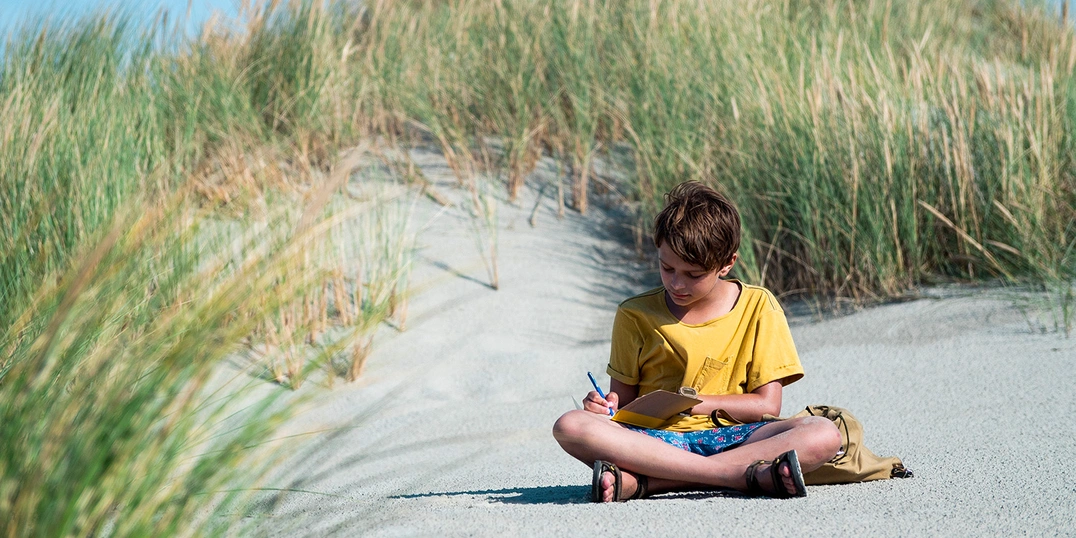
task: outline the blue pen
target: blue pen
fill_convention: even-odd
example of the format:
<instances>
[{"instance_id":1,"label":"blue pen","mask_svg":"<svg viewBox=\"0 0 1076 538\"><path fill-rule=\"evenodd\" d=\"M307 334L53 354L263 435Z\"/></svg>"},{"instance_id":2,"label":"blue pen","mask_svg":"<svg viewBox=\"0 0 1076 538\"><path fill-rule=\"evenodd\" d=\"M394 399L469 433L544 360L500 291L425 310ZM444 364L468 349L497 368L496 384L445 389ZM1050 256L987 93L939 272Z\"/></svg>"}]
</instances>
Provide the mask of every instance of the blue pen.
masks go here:
<instances>
[{"instance_id":1,"label":"blue pen","mask_svg":"<svg viewBox=\"0 0 1076 538\"><path fill-rule=\"evenodd\" d=\"M593 386L601 398L605 400L605 395L599 386L592 374L588 370L587 374ZM610 417L614 415L612 408L608 408L609 413Z\"/></svg>"}]
</instances>

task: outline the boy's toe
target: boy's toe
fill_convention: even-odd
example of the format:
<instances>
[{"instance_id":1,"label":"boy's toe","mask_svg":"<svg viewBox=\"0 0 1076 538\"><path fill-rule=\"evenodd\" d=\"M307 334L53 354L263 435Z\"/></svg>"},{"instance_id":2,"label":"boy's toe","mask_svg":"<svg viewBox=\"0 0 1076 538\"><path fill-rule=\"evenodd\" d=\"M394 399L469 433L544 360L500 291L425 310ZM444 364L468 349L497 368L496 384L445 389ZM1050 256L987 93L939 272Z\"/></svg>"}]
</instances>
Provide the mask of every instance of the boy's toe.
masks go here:
<instances>
[{"instance_id":1,"label":"boy's toe","mask_svg":"<svg viewBox=\"0 0 1076 538\"><path fill-rule=\"evenodd\" d=\"M631 498L639 487L639 479L633 475L627 472L621 471L621 490L620 499L616 498L616 489L615 484L616 478L614 474L610 472L603 473L600 480L602 498L602 502L607 502L622 501Z\"/></svg>"},{"instance_id":2,"label":"boy's toe","mask_svg":"<svg viewBox=\"0 0 1076 538\"><path fill-rule=\"evenodd\" d=\"M787 463L783 463L778 469L782 479L782 486L785 492L789 494L796 494L796 485L794 480L791 475L790 465Z\"/></svg>"},{"instance_id":3,"label":"boy's toe","mask_svg":"<svg viewBox=\"0 0 1076 538\"><path fill-rule=\"evenodd\" d=\"M602 502L611 502L614 500L615 492L615 476L610 472L604 472L601 478L602 498Z\"/></svg>"},{"instance_id":4,"label":"boy's toe","mask_svg":"<svg viewBox=\"0 0 1076 538\"><path fill-rule=\"evenodd\" d=\"M747 491L752 494L783 498L797 496L797 485L793 473L792 465L788 461L770 462L767 466L765 461L760 461L748 468L748 477ZM773 470L773 465L777 465L776 474Z\"/></svg>"}]
</instances>

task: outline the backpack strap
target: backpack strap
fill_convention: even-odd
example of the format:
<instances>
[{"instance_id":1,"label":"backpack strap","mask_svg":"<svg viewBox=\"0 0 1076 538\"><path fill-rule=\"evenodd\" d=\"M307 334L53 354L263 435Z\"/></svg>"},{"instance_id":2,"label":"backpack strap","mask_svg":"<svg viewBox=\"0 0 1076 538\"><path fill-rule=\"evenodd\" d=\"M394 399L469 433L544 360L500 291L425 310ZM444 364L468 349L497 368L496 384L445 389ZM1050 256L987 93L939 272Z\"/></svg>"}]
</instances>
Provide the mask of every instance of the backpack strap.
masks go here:
<instances>
[{"instance_id":1,"label":"backpack strap","mask_svg":"<svg viewBox=\"0 0 1076 538\"><path fill-rule=\"evenodd\" d=\"M710 419L715 427L724 427L728 425L740 425L745 423L731 416L728 412L723 409L716 409L710 413Z\"/></svg>"}]
</instances>

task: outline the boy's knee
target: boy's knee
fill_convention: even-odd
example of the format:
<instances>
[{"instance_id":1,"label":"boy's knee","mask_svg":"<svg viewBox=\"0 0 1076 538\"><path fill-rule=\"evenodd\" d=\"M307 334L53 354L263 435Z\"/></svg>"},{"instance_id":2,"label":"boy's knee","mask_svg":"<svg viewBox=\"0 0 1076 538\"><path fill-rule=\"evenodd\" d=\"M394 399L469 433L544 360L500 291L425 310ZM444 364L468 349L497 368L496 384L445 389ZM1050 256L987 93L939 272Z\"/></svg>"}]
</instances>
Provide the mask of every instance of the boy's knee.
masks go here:
<instances>
[{"instance_id":1,"label":"boy's knee","mask_svg":"<svg viewBox=\"0 0 1076 538\"><path fill-rule=\"evenodd\" d=\"M554 438L559 441L574 439L580 437L585 430L586 421L588 417L582 415L585 411L573 410L564 414L554 423L552 431Z\"/></svg>"},{"instance_id":2,"label":"boy's knee","mask_svg":"<svg viewBox=\"0 0 1076 538\"><path fill-rule=\"evenodd\" d=\"M804 425L810 429L810 436L812 443L823 461L828 461L833 458L840 449L843 442L840 432L834 423L830 420L824 417L804 417Z\"/></svg>"}]
</instances>

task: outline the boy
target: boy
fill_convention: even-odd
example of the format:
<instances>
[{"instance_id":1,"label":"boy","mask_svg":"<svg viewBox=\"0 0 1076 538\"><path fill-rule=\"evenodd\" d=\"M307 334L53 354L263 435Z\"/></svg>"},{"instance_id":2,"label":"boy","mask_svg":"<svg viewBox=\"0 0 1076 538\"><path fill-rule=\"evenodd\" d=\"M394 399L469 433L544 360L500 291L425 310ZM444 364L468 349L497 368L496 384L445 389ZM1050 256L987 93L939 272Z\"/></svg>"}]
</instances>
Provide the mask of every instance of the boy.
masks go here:
<instances>
[{"instance_id":1,"label":"boy","mask_svg":"<svg viewBox=\"0 0 1076 538\"><path fill-rule=\"evenodd\" d=\"M842 444L838 429L825 417L811 417L775 422L759 422L764 414L780 415L783 386L804 376L783 311L769 290L724 279L736 262L740 239L740 220L736 209L723 195L697 182L685 182L666 195L667 205L655 219L654 235L663 286L622 302L614 320L610 363L611 389L604 399L594 390L584 398L584 410L569 411L554 424L553 435L566 452L593 468L592 501L604 502L634 499L661 492L722 487L773 497L806 496L802 474L817 468L834 457ZM690 410L689 415L659 429L636 428L609 420L609 414L643 394L660 389L676 392L682 387L692 387L703 401Z\"/></svg>"}]
</instances>

